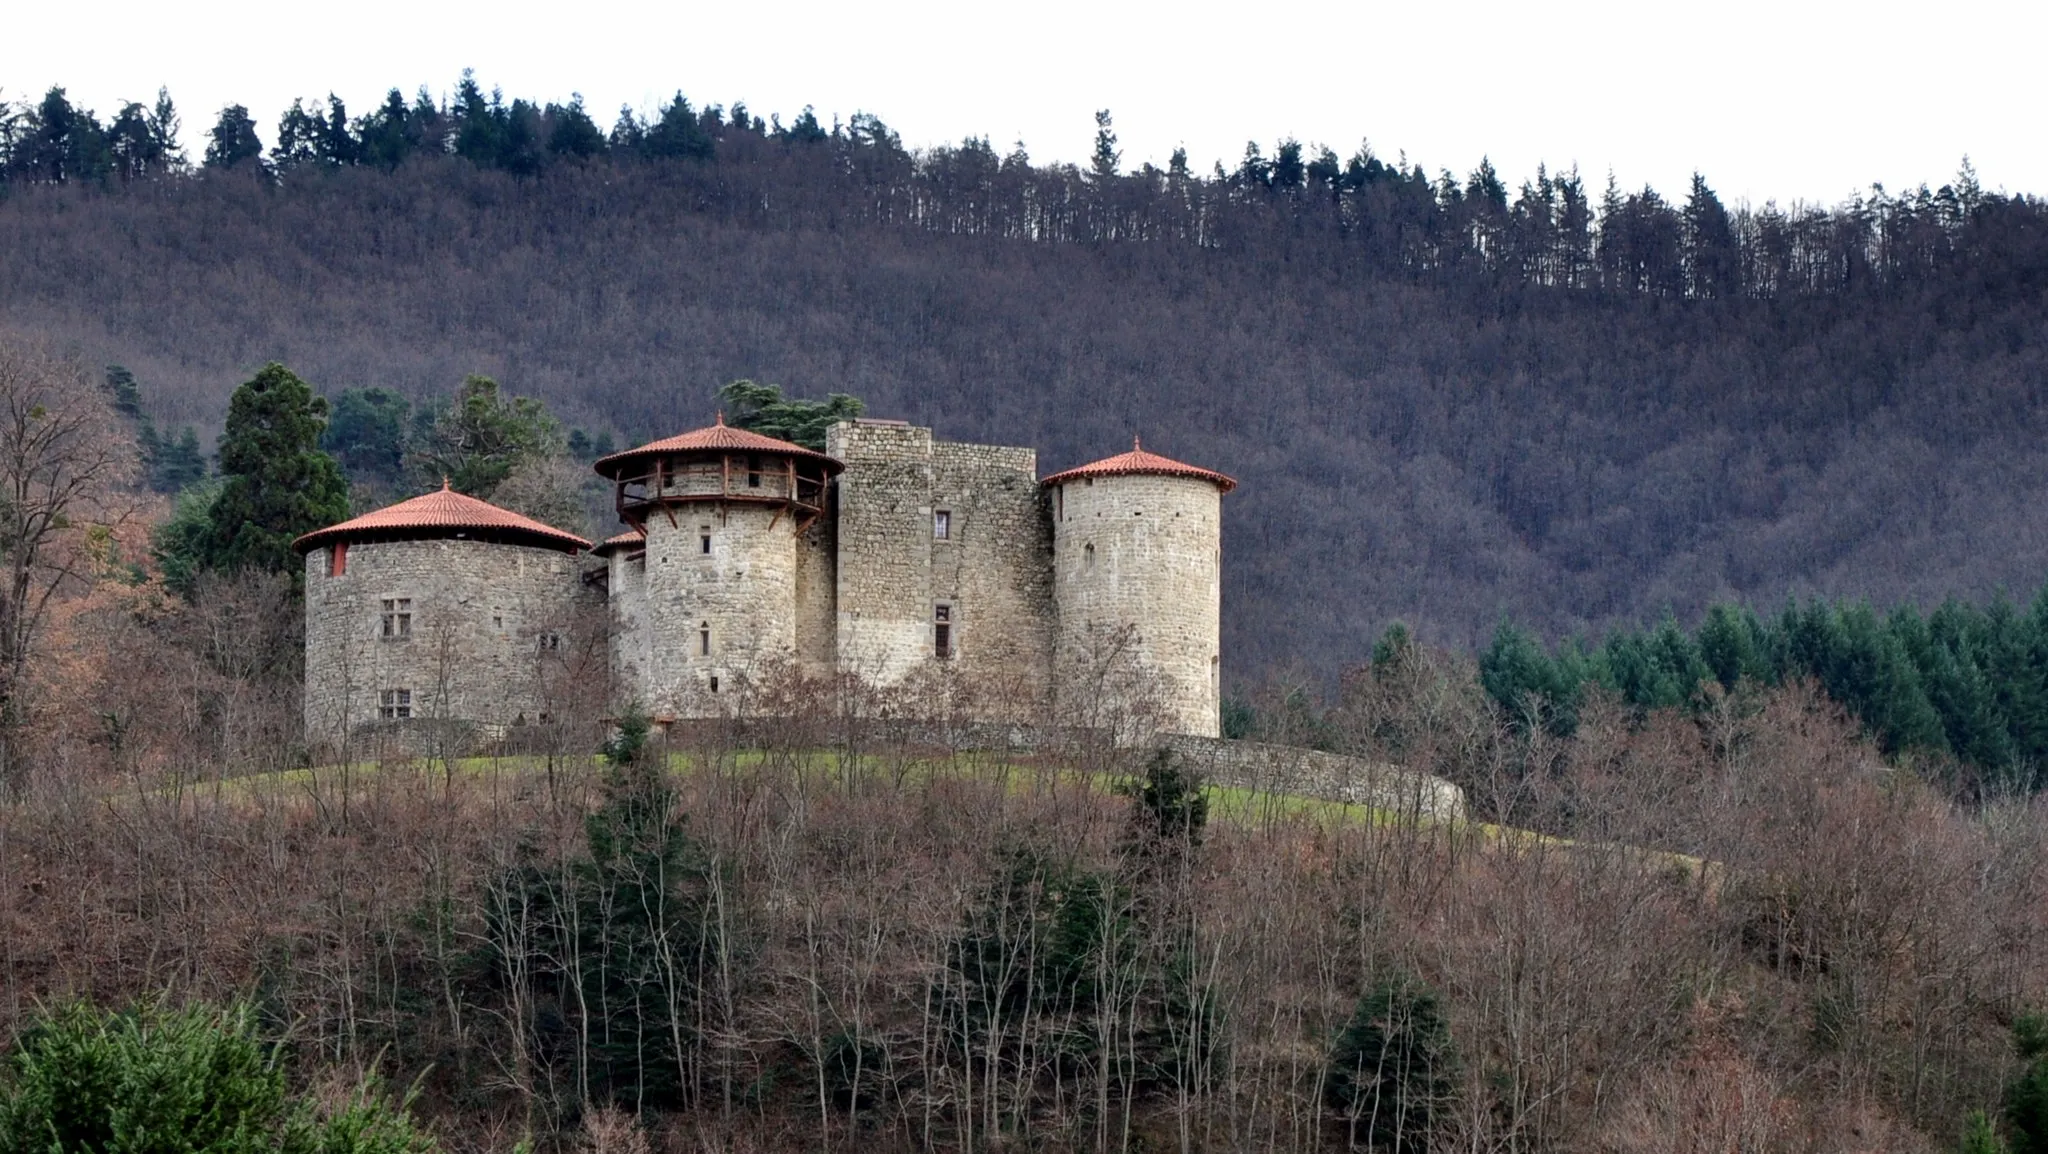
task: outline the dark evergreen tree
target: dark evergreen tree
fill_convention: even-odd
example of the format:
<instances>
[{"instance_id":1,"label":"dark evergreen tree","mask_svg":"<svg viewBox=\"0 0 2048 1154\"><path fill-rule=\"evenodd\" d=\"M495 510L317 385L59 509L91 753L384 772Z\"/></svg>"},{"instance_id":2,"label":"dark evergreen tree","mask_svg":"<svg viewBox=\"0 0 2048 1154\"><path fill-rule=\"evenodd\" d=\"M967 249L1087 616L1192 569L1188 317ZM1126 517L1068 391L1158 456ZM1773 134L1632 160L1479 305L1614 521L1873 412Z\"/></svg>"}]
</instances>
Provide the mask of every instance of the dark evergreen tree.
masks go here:
<instances>
[{"instance_id":1,"label":"dark evergreen tree","mask_svg":"<svg viewBox=\"0 0 2048 1154\"><path fill-rule=\"evenodd\" d=\"M1718 298L1736 295L1740 292L1740 253L1729 215L1702 175L1696 172L1693 176L1687 201L1683 211L1685 254L1688 293L1695 298Z\"/></svg>"},{"instance_id":2,"label":"dark evergreen tree","mask_svg":"<svg viewBox=\"0 0 2048 1154\"><path fill-rule=\"evenodd\" d=\"M2008 1088L2004 1113L2012 1154L2048 1154L2048 1018L2038 1013L2026 1013L2018 1019L2013 1028L2013 1042L2023 1068Z\"/></svg>"},{"instance_id":3,"label":"dark evergreen tree","mask_svg":"<svg viewBox=\"0 0 2048 1154\"><path fill-rule=\"evenodd\" d=\"M352 479L389 484L395 483L402 477L412 405L401 394L379 387L343 390L332 400L331 413L321 437L321 448L333 456Z\"/></svg>"},{"instance_id":4,"label":"dark evergreen tree","mask_svg":"<svg viewBox=\"0 0 2048 1154\"><path fill-rule=\"evenodd\" d=\"M318 447L328 414L328 404L285 367L272 361L233 393L218 456L225 485L209 511L207 532L201 550L201 567L224 572L245 569L292 573L296 581L302 571L290 543L299 536L345 519L349 512L347 481L335 461Z\"/></svg>"},{"instance_id":5,"label":"dark evergreen tree","mask_svg":"<svg viewBox=\"0 0 2048 1154\"><path fill-rule=\"evenodd\" d=\"M421 126L417 123L401 92L392 87L381 107L359 121L355 128L361 161L389 170L395 169L420 148Z\"/></svg>"},{"instance_id":6,"label":"dark evergreen tree","mask_svg":"<svg viewBox=\"0 0 2048 1154\"><path fill-rule=\"evenodd\" d=\"M650 158L711 159L716 143L705 130L689 102L679 90L672 99L662 106L656 120L647 127L638 145L640 152Z\"/></svg>"},{"instance_id":7,"label":"dark evergreen tree","mask_svg":"<svg viewBox=\"0 0 2048 1154\"><path fill-rule=\"evenodd\" d=\"M547 150L554 155L587 159L603 155L607 148L607 138L585 111L582 95L576 93L567 106L548 105L545 118L549 123Z\"/></svg>"},{"instance_id":8,"label":"dark evergreen tree","mask_svg":"<svg viewBox=\"0 0 2048 1154\"><path fill-rule=\"evenodd\" d=\"M785 398L780 386L741 379L723 386L718 394L725 407L725 419L734 425L820 451L824 448L826 430L834 423L859 418L865 407L857 397L833 392L823 401Z\"/></svg>"},{"instance_id":9,"label":"dark evergreen tree","mask_svg":"<svg viewBox=\"0 0 2048 1154\"><path fill-rule=\"evenodd\" d=\"M1326 1101L1346 1126L1351 1143L1402 1151L1428 1151L1437 1128L1453 1103L1459 1062L1437 994L1419 981L1399 973L1381 978L1361 1000L1334 1044L1324 1088Z\"/></svg>"},{"instance_id":10,"label":"dark evergreen tree","mask_svg":"<svg viewBox=\"0 0 2048 1154\"><path fill-rule=\"evenodd\" d=\"M264 149L257 135L255 123L244 106L235 104L223 108L208 135L208 143L204 156L204 167L214 170L229 170L238 168L249 162L260 162Z\"/></svg>"},{"instance_id":11,"label":"dark evergreen tree","mask_svg":"<svg viewBox=\"0 0 2048 1154\"><path fill-rule=\"evenodd\" d=\"M277 138L269 157L271 167L281 172L302 166L314 164L320 160L320 143L325 131L325 124L316 107L309 107L304 101L294 100L280 117Z\"/></svg>"},{"instance_id":12,"label":"dark evergreen tree","mask_svg":"<svg viewBox=\"0 0 2048 1154\"><path fill-rule=\"evenodd\" d=\"M417 483L425 487L445 480L458 491L487 500L516 467L527 461L559 454L564 449L561 428L538 399L503 395L496 380L474 374L464 381L448 408L428 415L425 427L410 441L408 465Z\"/></svg>"},{"instance_id":13,"label":"dark evergreen tree","mask_svg":"<svg viewBox=\"0 0 2048 1154\"><path fill-rule=\"evenodd\" d=\"M1099 184L1106 183L1118 175L1122 153L1117 148L1118 141L1114 131L1110 110L1098 110L1095 115L1096 131L1089 171L1092 179Z\"/></svg>"}]
</instances>

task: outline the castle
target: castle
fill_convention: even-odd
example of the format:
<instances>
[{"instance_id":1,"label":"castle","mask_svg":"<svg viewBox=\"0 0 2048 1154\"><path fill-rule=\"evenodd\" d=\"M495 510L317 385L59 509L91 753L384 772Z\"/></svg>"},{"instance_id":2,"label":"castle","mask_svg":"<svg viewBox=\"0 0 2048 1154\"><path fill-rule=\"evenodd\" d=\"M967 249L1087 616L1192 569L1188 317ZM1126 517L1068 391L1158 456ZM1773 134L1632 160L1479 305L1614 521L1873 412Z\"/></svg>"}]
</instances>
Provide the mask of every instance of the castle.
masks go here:
<instances>
[{"instance_id":1,"label":"castle","mask_svg":"<svg viewBox=\"0 0 2048 1154\"><path fill-rule=\"evenodd\" d=\"M902 421L860 419L832 426L823 453L720 422L602 458L594 466L612 484L623 533L599 544L446 488L302 536L294 545L306 558L306 725L309 740L332 743L367 728L436 718L494 728L548 720L547 672L581 621L603 620L614 704L632 702L658 718L714 717L778 667L888 686L931 672L996 690L978 711L1036 711L1059 700L1094 705L1136 683L1101 680L1111 661L1138 672L1159 729L1211 738L1219 733L1220 501L1233 479L1141 449L1040 478L1034 449L946 442Z\"/></svg>"}]
</instances>

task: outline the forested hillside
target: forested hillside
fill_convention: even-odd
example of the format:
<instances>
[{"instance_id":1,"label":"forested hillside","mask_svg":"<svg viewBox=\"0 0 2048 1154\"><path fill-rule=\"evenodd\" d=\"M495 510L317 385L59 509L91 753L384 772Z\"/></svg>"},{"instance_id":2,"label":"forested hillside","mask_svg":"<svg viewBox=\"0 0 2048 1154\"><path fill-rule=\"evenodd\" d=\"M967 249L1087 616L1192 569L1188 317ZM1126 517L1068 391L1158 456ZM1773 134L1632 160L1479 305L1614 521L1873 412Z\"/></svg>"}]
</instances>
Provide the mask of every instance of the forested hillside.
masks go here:
<instances>
[{"instance_id":1,"label":"forested hillside","mask_svg":"<svg viewBox=\"0 0 2048 1154\"><path fill-rule=\"evenodd\" d=\"M175 108L129 106L103 122L55 95L8 112L0 202L0 324L67 342L84 358L131 367L160 426L216 428L231 388L268 359L282 360L328 394L366 385L442 397L473 371L543 400L568 423L627 442L706 422L717 387L738 377L780 383L794 395L857 394L874 414L930 423L945 437L1037 445L1045 471L1120 450L1129 438L1242 479L1226 506L1226 664L1238 678L1297 660L1324 671L1361 658L1390 617L1446 643L1480 643L1504 614L1551 637L1739 599L1771 608L1793 593L1920 601L2032 593L2048 573L2045 321L2048 305L2048 203L1980 190L1966 171L1944 188L1872 194L1836 209L1723 206L1701 179L1683 197L1586 187L1577 173L1536 173L1515 188L1483 162L1466 177L1280 142L1205 175L1185 163L1125 172L1105 119L1092 168L1040 165L981 141L910 151L879 121L774 123L681 100L603 132L580 108L507 101L466 83L449 103L399 98L359 118L336 105L295 109L274 132L226 109L192 164L176 152Z\"/></svg>"}]
</instances>

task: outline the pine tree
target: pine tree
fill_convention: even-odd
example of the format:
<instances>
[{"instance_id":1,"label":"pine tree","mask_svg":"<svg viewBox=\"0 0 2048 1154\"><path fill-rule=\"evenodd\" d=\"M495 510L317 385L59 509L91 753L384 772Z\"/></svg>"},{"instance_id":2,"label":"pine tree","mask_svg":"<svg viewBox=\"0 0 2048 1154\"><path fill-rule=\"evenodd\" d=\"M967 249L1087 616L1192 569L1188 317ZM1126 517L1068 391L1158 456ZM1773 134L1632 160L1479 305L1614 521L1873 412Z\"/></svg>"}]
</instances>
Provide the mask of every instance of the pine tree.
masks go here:
<instances>
[{"instance_id":1,"label":"pine tree","mask_svg":"<svg viewBox=\"0 0 2048 1154\"><path fill-rule=\"evenodd\" d=\"M551 154L585 159L602 155L608 146L605 136L585 110L581 93L573 94L571 102L566 106L549 105L544 116L550 126L547 139L547 149Z\"/></svg>"},{"instance_id":2,"label":"pine tree","mask_svg":"<svg viewBox=\"0 0 2048 1154\"><path fill-rule=\"evenodd\" d=\"M465 379L449 407L431 416L425 429L412 443L408 464L417 482L425 487L446 480L458 491L486 500L521 463L559 455L564 449L562 429L538 399L503 395L496 380L474 374Z\"/></svg>"},{"instance_id":3,"label":"pine tree","mask_svg":"<svg viewBox=\"0 0 2048 1154\"><path fill-rule=\"evenodd\" d=\"M1326 1101L1346 1122L1355 1144L1360 1138L1374 1146L1426 1152L1435 1123L1447 1112L1453 1098L1458 1061L1438 995L1413 977L1397 973L1381 979L1360 1001L1333 1048L1325 1088Z\"/></svg>"},{"instance_id":4,"label":"pine tree","mask_svg":"<svg viewBox=\"0 0 2048 1154\"><path fill-rule=\"evenodd\" d=\"M204 167L215 170L231 170L251 161L260 162L264 150L246 106L234 104L223 108L208 136L209 141L204 156Z\"/></svg>"},{"instance_id":5,"label":"pine tree","mask_svg":"<svg viewBox=\"0 0 2048 1154\"><path fill-rule=\"evenodd\" d=\"M1108 182L1117 177L1122 154L1117 148L1118 139L1114 131L1110 110L1105 109L1095 112L1096 134L1090 165L1090 174L1093 180L1099 184Z\"/></svg>"}]
</instances>

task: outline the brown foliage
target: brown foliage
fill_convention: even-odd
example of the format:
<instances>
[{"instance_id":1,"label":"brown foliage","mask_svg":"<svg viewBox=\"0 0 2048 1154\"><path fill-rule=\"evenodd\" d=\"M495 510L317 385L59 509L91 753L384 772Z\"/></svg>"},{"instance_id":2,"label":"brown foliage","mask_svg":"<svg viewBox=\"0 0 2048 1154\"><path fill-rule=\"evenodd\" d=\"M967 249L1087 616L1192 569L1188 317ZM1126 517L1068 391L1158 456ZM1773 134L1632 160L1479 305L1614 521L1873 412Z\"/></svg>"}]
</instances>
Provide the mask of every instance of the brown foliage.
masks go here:
<instances>
[{"instance_id":1,"label":"brown foliage","mask_svg":"<svg viewBox=\"0 0 2048 1154\"><path fill-rule=\"evenodd\" d=\"M1013 1141L1055 1148L1315 1149L1341 1135L1321 1097L1330 1043L1362 993L1387 973L1417 974L1443 995L1463 1070L1455 1111L1438 1121L1443 1148L1480 1150L1913 1149L1995 1095L2006 1068L2002 1022L2048 992L2041 959L2048 857L2039 811L1963 811L1878 765L1842 719L1808 691L1750 699L1728 723L1591 712L1541 799L1560 837L1468 826L1343 822L1299 808L1221 803L1195 856L1132 858L1126 802L1038 755L975 753L930 742L934 730L798 717L785 741L761 713L680 736L674 816L707 862L723 961L695 1006L688 1108L631 1119L575 1097L546 1028L547 1003L492 975L489 909L521 862L569 880L602 779L589 759L484 759L453 773L398 764L194 784L137 755L122 787L47 790L0 814L0 1029L50 996L258 998L306 1056L351 1070L381 1060L397 1078L427 1072L428 1104L453 1146L480 1150L525 1130L595 1148L946 1149ZM1089 962L1099 998L1067 1004L1042 984L1038 1011L973 1002L959 944L1007 901L1018 926L1051 924L1071 888L1098 885L1129 928L1131 952ZM1213 1059L1145 1066L1198 1040L1152 1008L1178 990L1212 1005Z\"/></svg>"}]
</instances>

